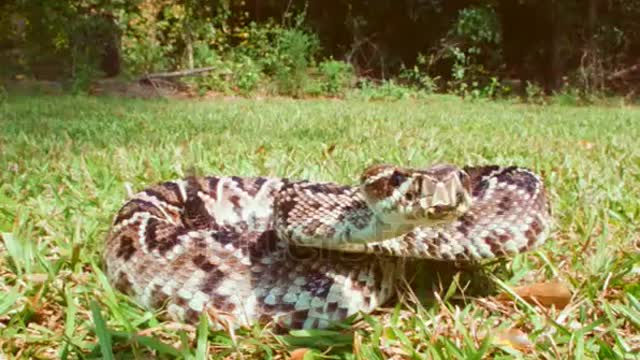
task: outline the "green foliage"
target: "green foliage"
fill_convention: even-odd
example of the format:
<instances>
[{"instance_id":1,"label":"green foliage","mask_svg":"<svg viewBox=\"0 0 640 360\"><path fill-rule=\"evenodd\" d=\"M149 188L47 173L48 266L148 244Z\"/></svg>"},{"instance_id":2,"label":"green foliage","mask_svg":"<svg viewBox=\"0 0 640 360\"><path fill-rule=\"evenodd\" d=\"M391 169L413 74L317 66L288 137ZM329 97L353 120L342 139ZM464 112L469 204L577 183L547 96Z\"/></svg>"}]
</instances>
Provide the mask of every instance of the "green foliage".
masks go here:
<instances>
[{"instance_id":1,"label":"green foliage","mask_svg":"<svg viewBox=\"0 0 640 360\"><path fill-rule=\"evenodd\" d=\"M86 91L94 78L104 75L100 69L100 61L104 55L104 46L110 41L114 41L114 32L117 31L112 21L103 17L88 16L90 17L82 17L77 21L71 23L70 36L69 40L71 63L71 89L72 93L77 93Z\"/></svg>"},{"instance_id":2,"label":"green foliage","mask_svg":"<svg viewBox=\"0 0 640 360\"><path fill-rule=\"evenodd\" d=\"M256 89L262 77L260 64L259 66L254 59L243 55L240 60L236 62L237 66L233 72L233 82L242 93L248 93Z\"/></svg>"},{"instance_id":3,"label":"green foliage","mask_svg":"<svg viewBox=\"0 0 640 360\"><path fill-rule=\"evenodd\" d=\"M451 90L460 95L474 98L481 97L493 97L500 93L497 78L488 69L494 68L502 60L500 56L500 25L494 9L488 6L478 6L462 9L459 13L458 17L443 42L444 58L452 62L451 73L451 79L448 85Z\"/></svg>"},{"instance_id":4,"label":"green foliage","mask_svg":"<svg viewBox=\"0 0 640 360\"><path fill-rule=\"evenodd\" d=\"M349 88L354 78L354 71L351 64L342 61L330 60L326 60L319 63L319 69L322 80L321 89L324 94L333 95L339 95L343 94L345 90Z\"/></svg>"},{"instance_id":5,"label":"green foliage","mask_svg":"<svg viewBox=\"0 0 640 360\"><path fill-rule=\"evenodd\" d=\"M640 1L612 0L605 6L598 1L580 2L499 1L461 2L445 6L444 1L375 2L337 2L321 5L303 0L291 0L284 6L276 1L261 1L259 5L247 1L85 0L76 1L10 0L0 4L0 77L24 74L47 80L63 80L74 93L84 92L94 79L110 73L138 76L150 72L184 69L194 66L219 66L220 70L202 79L187 79L202 90L248 93L270 89L279 94L297 96L308 94L342 96L358 77L370 77L376 80L389 79L426 93L447 92L471 98L496 98L508 93L500 83L515 78L544 84L545 90L559 91L561 77L566 76L584 101L613 92L635 93L627 90L638 86L633 77L611 80L607 75L635 64L640 34L637 18L640 14ZM344 59L349 65L332 62L334 58ZM410 35L420 33L418 42Z\"/></svg>"},{"instance_id":6,"label":"green foliage","mask_svg":"<svg viewBox=\"0 0 640 360\"><path fill-rule=\"evenodd\" d=\"M257 90L260 85L270 79L275 83L277 92L284 94L298 96L302 94L309 79L307 74L312 65L319 46L318 37L300 27L302 17L297 18L297 25L287 27L270 22L258 25L254 22L245 23L231 12L225 3L219 3L214 12L204 11L204 15L194 16L200 4L187 2L182 4L166 4L143 11L129 19L129 23L123 44L125 57L130 69L140 72L145 72L188 67L191 60L195 67L213 66L217 69L202 77L187 80L198 87L201 91L210 90L248 94Z\"/></svg>"},{"instance_id":7,"label":"green foliage","mask_svg":"<svg viewBox=\"0 0 640 360\"><path fill-rule=\"evenodd\" d=\"M176 3L151 1L140 3L136 12L122 14L121 19L123 30L122 47L123 57L130 73L137 74L158 71L165 71L177 68L184 68L188 66L188 45L191 45L192 52L197 43L211 45L211 40L219 34L214 30L215 22L208 12L204 11L195 18L193 17L198 5L189 1Z\"/></svg>"},{"instance_id":8,"label":"green foliage","mask_svg":"<svg viewBox=\"0 0 640 360\"><path fill-rule=\"evenodd\" d=\"M123 43L123 56L129 72L133 74L141 74L153 72L159 70L168 69L170 66L170 58L166 57L162 46L161 46L152 38L141 36L139 38L131 39L127 39Z\"/></svg>"},{"instance_id":9,"label":"green foliage","mask_svg":"<svg viewBox=\"0 0 640 360\"><path fill-rule=\"evenodd\" d=\"M481 51L480 47L495 45L500 44L500 26L497 15L492 7L486 6L478 6L476 7L464 8L459 13L458 20L453 24L452 34L456 37L465 41L468 44L470 53L478 53Z\"/></svg>"},{"instance_id":10,"label":"green foliage","mask_svg":"<svg viewBox=\"0 0 640 360\"><path fill-rule=\"evenodd\" d=\"M277 88L279 93L287 95L298 96L302 95L305 86L309 79L308 70L313 61L314 56L319 48L319 43L317 38L314 34L298 29L285 29L281 31L277 40L278 57L279 61L275 68L275 77Z\"/></svg>"},{"instance_id":11,"label":"green foliage","mask_svg":"<svg viewBox=\"0 0 640 360\"><path fill-rule=\"evenodd\" d=\"M418 98L427 94L425 92L401 85L397 83L392 79L380 81L380 84L376 84L369 80L365 79L360 82L359 88L354 97L359 98L366 100L398 100L412 98Z\"/></svg>"},{"instance_id":12,"label":"green foliage","mask_svg":"<svg viewBox=\"0 0 640 360\"><path fill-rule=\"evenodd\" d=\"M263 78L262 68L258 62L248 56L241 54L237 54L232 58L224 58L218 55L208 47L203 47L204 51L196 51L198 63L202 63L202 66L214 66L216 69L203 76L191 80L201 91L212 90L227 93L239 93L245 95L250 93L257 89Z\"/></svg>"},{"instance_id":13,"label":"green foliage","mask_svg":"<svg viewBox=\"0 0 640 360\"><path fill-rule=\"evenodd\" d=\"M554 104L566 106L576 106L581 105L586 102L588 102L587 96L582 95L578 89L567 84L561 89L553 94L550 102Z\"/></svg>"},{"instance_id":14,"label":"green foliage","mask_svg":"<svg viewBox=\"0 0 640 360\"><path fill-rule=\"evenodd\" d=\"M429 73L429 64L426 57L422 54L419 54L415 65L411 69L403 68L399 75L400 79L405 81L423 91L427 93L434 93L439 89L436 80Z\"/></svg>"},{"instance_id":15,"label":"green foliage","mask_svg":"<svg viewBox=\"0 0 640 360\"><path fill-rule=\"evenodd\" d=\"M534 83L527 81L525 89L526 99L527 103L536 104L540 105L546 102L543 89L538 85Z\"/></svg>"},{"instance_id":16,"label":"green foliage","mask_svg":"<svg viewBox=\"0 0 640 360\"><path fill-rule=\"evenodd\" d=\"M102 75L102 70L111 68L117 72L117 66L105 65L105 60L112 60L117 65L117 50L119 39L119 23L111 14L129 12L131 8L130 3L92 0L87 0L76 2L54 2L38 0L36 1L11 1L9 6L3 10L8 11L0 14L0 20L13 25L10 31L0 35L0 41L14 42L18 58L17 62L24 66L24 70L40 79L67 81L74 92L86 90L90 78Z\"/></svg>"},{"instance_id":17,"label":"green foliage","mask_svg":"<svg viewBox=\"0 0 640 360\"><path fill-rule=\"evenodd\" d=\"M204 75L187 81L189 81L197 86L200 91L212 90L224 92L231 92L233 85L230 80L233 75L233 68L235 64L232 61L224 59L218 52L203 41L199 41L194 44L194 63L196 67L214 66L215 70Z\"/></svg>"},{"instance_id":18,"label":"green foliage","mask_svg":"<svg viewBox=\"0 0 640 360\"><path fill-rule=\"evenodd\" d=\"M196 66L214 66L218 69L205 77L195 81L206 88L222 91L238 91L245 94L255 91L262 82L269 78L275 82L277 92L281 94L296 96L302 95L310 80L308 72L314 61L313 57L318 48L317 39L310 34L298 29L290 29L271 26L262 28L251 25L247 31L247 40L232 49L222 46L220 51L214 49L209 45L203 42L196 43L194 54Z\"/></svg>"}]
</instances>

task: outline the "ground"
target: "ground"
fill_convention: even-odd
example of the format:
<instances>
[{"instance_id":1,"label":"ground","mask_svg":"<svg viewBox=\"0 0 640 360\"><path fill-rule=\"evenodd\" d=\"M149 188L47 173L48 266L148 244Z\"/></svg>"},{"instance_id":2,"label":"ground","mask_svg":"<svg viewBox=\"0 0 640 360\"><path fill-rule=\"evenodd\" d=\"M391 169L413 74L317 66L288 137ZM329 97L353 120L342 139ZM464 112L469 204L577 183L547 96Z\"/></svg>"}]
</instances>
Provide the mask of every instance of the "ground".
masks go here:
<instances>
[{"instance_id":1,"label":"ground","mask_svg":"<svg viewBox=\"0 0 640 360\"><path fill-rule=\"evenodd\" d=\"M8 96L0 105L0 358L92 358L162 357L283 358L317 354L340 358L548 358L630 358L640 350L640 239L637 225L640 219L640 108L618 106L600 107L535 106L497 102L474 102L445 97L389 102L266 99L172 100L139 100L77 96ZM129 192L156 182L192 174L270 175L354 183L364 168L377 161L422 167L439 161L460 164L517 164L541 173L548 188L555 224L547 244L538 250L515 257L502 264L486 264L484 282L471 285L496 290L482 297L469 296L463 283L440 292L424 289L342 330L275 335L269 327L244 330L234 333L214 332L162 321L113 290L106 282L101 269L100 249L112 217ZM512 289L552 280L571 292L566 306L547 307L522 301Z\"/></svg>"}]
</instances>

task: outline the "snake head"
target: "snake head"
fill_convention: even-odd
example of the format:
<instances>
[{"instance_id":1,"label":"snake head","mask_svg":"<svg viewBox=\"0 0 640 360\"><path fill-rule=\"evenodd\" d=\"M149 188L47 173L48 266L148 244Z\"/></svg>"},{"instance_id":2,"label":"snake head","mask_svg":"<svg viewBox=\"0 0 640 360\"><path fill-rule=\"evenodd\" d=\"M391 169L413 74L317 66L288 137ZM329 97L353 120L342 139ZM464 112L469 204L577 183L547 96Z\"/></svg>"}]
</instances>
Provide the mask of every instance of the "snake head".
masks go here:
<instances>
[{"instance_id":1,"label":"snake head","mask_svg":"<svg viewBox=\"0 0 640 360\"><path fill-rule=\"evenodd\" d=\"M428 225L452 221L462 215L471 206L471 184L470 177L462 170L452 165L442 164L423 169L414 169L399 167L391 165L375 165L365 170L361 177L361 190L368 204L383 222L391 224Z\"/></svg>"}]
</instances>

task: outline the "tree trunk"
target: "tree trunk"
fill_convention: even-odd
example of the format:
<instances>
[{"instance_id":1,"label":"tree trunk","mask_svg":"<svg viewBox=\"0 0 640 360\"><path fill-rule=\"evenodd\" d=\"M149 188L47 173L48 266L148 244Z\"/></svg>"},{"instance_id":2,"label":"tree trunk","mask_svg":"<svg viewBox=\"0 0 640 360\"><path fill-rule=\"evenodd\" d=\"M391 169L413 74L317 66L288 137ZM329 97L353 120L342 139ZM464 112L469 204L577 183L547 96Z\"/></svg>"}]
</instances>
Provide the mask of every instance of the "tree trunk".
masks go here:
<instances>
[{"instance_id":1,"label":"tree trunk","mask_svg":"<svg viewBox=\"0 0 640 360\"><path fill-rule=\"evenodd\" d=\"M187 59L188 69L193 69L194 67L193 45L193 42L190 24L187 14L186 24L185 22L186 38L185 36L186 45Z\"/></svg>"},{"instance_id":2,"label":"tree trunk","mask_svg":"<svg viewBox=\"0 0 640 360\"><path fill-rule=\"evenodd\" d=\"M587 9L587 37L585 46L584 63L580 65L586 68L583 69L584 73L585 89L587 91L591 91L595 89L601 89L603 86L603 76L601 76L599 69L599 57L595 35L596 35L598 4L598 0L588 0Z\"/></svg>"},{"instance_id":3,"label":"tree trunk","mask_svg":"<svg viewBox=\"0 0 640 360\"><path fill-rule=\"evenodd\" d=\"M558 16L558 3L554 0L545 0L544 3L545 8L544 15L546 19L544 23L548 30L544 39L545 55L544 63L545 71L545 93L550 94L559 87L562 74L562 69L559 48L559 38L562 36L563 32L560 26L561 20Z\"/></svg>"}]
</instances>

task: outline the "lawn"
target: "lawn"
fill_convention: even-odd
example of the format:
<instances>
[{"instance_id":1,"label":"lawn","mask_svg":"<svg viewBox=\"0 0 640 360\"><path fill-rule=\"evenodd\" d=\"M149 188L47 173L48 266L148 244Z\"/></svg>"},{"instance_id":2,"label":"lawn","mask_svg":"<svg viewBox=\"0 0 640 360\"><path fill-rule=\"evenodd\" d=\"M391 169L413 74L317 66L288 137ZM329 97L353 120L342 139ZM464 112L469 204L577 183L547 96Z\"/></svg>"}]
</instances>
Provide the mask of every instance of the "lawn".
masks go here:
<instances>
[{"instance_id":1,"label":"lawn","mask_svg":"<svg viewBox=\"0 0 640 360\"><path fill-rule=\"evenodd\" d=\"M104 358L112 351L116 357L194 357L285 358L295 349L312 348L307 354L352 358L513 358L631 358L640 351L640 109L627 107L566 107L466 101L445 97L390 102L285 100L148 101L104 98L36 97L9 97L0 108L0 358ZM422 291L422 302L407 300L394 304L343 330L275 335L270 328L257 327L230 334L163 322L109 287L100 269L102 244L112 217L127 196L127 189L135 191L149 184L190 174L267 175L355 183L362 169L378 161L419 167L434 163L523 165L545 176L555 222L551 238L542 249L517 256L503 264L486 264L487 279L471 285L496 288L494 293L482 297L462 296L465 291ZM549 280L559 280L573 293L568 305L561 310L498 297L515 287ZM508 334L500 341L490 335Z\"/></svg>"}]
</instances>

